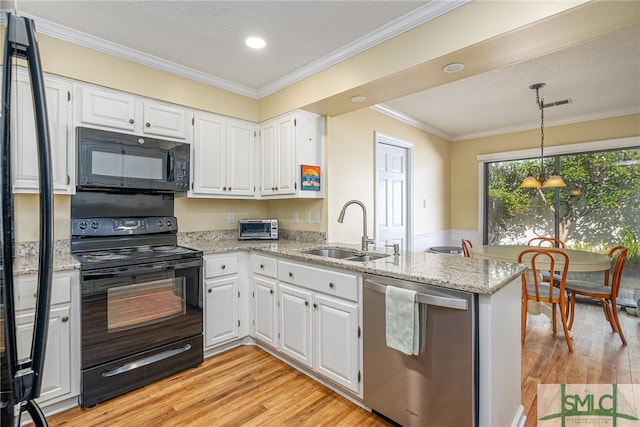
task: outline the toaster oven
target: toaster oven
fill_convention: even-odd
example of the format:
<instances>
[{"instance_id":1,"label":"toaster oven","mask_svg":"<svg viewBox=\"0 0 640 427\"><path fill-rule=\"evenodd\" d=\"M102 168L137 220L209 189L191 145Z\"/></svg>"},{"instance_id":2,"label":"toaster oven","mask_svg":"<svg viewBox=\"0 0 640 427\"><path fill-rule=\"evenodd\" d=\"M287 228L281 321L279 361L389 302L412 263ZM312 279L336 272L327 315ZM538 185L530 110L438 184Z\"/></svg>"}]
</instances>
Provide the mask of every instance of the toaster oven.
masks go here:
<instances>
[{"instance_id":1,"label":"toaster oven","mask_svg":"<svg viewBox=\"0 0 640 427\"><path fill-rule=\"evenodd\" d=\"M239 221L238 240L250 240L254 239L259 240L278 240L278 223L277 219L243 219Z\"/></svg>"}]
</instances>

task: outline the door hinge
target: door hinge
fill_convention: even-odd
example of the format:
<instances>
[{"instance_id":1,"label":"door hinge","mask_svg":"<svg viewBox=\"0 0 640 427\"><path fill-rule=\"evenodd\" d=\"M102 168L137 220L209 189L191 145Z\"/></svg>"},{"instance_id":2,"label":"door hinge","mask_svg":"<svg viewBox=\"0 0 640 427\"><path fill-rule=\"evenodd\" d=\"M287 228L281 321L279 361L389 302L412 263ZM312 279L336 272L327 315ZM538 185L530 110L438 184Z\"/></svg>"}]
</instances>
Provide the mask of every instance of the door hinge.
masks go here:
<instances>
[{"instance_id":1,"label":"door hinge","mask_svg":"<svg viewBox=\"0 0 640 427\"><path fill-rule=\"evenodd\" d=\"M294 189L297 190L297 182L295 182L294 185Z\"/></svg>"},{"instance_id":2,"label":"door hinge","mask_svg":"<svg viewBox=\"0 0 640 427\"><path fill-rule=\"evenodd\" d=\"M280 339L280 333L277 334L278 339Z\"/></svg>"},{"instance_id":3,"label":"door hinge","mask_svg":"<svg viewBox=\"0 0 640 427\"><path fill-rule=\"evenodd\" d=\"M191 119L192 123L192 126L196 125L195 124L195 117L192 117L192 121Z\"/></svg>"},{"instance_id":4,"label":"door hinge","mask_svg":"<svg viewBox=\"0 0 640 427\"><path fill-rule=\"evenodd\" d=\"M194 188L194 184L192 181L191 186L191 190L195 189Z\"/></svg>"},{"instance_id":5,"label":"door hinge","mask_svg":"<svg viewBox=\"0 0 640 427\"><path fill-rule=\"evenodd\" d=\"M361 381L361 372L359 369L357 377L358 380L358 383L362 382Z\"/></svg>"},{"instance_id":6,"label":"door hinge","mask_svg":"<svg viewBox=\"0 0 640 427\"><path fill-rule=\"evenodd\" d=\"M71 93L72 92L68 91L68 101L71 101Z\"/></svg>"},{"instance_id":7,"label":"door hinge","mask_svg":"<svg viewBox=\"0 0 640 427\"><path fill-rule=\"evenodd\" d=\"M240 298L240 291L238 291L238 298Z\"/></svg>"},{"instance_id":8,"label":"door hinge","mask_svg":"<svg viewBox=\"0 0 640 427\"><path fill-rule=\"evenodd\" d=\"M69 175L67 175L67 181L66 185L69 185L71 180Z\"/></svg>"},{"instance_id":9,"label":"door hinge","mask_svg":"<svg viewBox=\"0 0 640 427\"><path fill-rule=\"evenodd\" d=\"M297 126L297 119L294 118L294 127Z\"/></svg>"},{"instance_id":10,"label":"door hinge","mask_svg":"<svg viewBox=\"0 0 640 427\"><path fill-rule=\"evenodd\" d=\"M257 133L258 132L254 131L254 138L257 137Z\"/></svg>"},{"instance_id":11,"label":"door hinge","mask_svg":"<svg viewBox=\"0 0 640 427\"><path fill-rule=\"evenodd\" d=\"M279 307L280 307L280 303L278 300L277 305Z\"/></svg>"},{"instance_id":12,"label":"door hinge","mask_svg":"<svg viewBox=\"0 0 640 427\"><path fill-rule=\"evenodd\" d=\"M239 319L238 321L238 326L239 328L241 323Z\"/></svg>"},{"instance_id":13,"label":"door hinge","mask_svg":"<svg viewBox=\"0 0 640 427\"><path fill-rule=\"evenodd\" d=\"M255 298L255 292L252 292L252 298Z\"/></svg>"},{"instance_id":14,"label":"door hinge","mask_svg":"<svg viewBox=\"0 0 640 427\"><path fill-rule=\"evenodd\" d=\"M357 335L358 338L362 337L361 336L361 328L362 327L358 326Z\"/></svg>"},{"instance_id":15,"label":"door hinge","mask_svg":"<svg viewBox=\"0 0 640 427\"><path fill-rule=\"evenodd\" d=\"M252 324L255 325L255 320L254 321L253 319Z\"/></svg>"}]
</instances>

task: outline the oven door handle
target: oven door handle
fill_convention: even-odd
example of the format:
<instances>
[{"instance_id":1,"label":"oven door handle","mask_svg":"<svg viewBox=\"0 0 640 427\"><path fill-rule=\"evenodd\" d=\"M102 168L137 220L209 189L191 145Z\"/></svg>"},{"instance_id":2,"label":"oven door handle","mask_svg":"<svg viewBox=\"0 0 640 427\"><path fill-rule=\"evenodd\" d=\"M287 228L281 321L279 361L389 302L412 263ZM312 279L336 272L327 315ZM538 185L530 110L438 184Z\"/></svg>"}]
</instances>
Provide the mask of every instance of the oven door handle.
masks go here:
<instances>
[{"instance_id":1,"label":"oven door handle","mask_svg":"<svg viewBox=\"0 0 640 427\"><path fill-rule=\"evenodd\" d=\"M156 263L152 263L128 267L117 268L109 268L83 271L82 275L84 279L102 276L116 277L123 276L129 276L157 272L162 271L182 269L202 266L202 259L197 259L186 262L184 261L168 261Z\"/></svg>"}]
</instances>

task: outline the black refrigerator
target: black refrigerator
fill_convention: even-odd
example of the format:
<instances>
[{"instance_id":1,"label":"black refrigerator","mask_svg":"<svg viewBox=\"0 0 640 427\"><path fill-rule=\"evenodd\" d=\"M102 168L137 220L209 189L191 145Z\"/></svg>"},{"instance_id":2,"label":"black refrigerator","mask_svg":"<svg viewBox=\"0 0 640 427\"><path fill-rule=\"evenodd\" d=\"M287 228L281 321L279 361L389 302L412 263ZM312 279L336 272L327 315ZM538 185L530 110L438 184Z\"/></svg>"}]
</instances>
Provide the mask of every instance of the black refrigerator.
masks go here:
<instances>
[{"instance_id":1,"label":"black refrigerator","mask_svg":"<svg viewBox=\"0 0 640 427\"><path fill-rule=\"evenodd\" d=\"M22 411L27 411L37 426L47 426L46 419L35 401L40 394L49 319L53 255L53 198L50 144L43 78L33 20L8 13L3 58L1 139L0 154L0 186L2 202L0 220L2 253L0 259L1 274L0 279L0 351L1 355L0 372L0 426L19 426ZM11 180L11 82L12 71L18 58L27 65L32 90L38 154L40 219L37 299L30 356L18 360L17 349L13 269L15 247L14 230L14 199Z\"/></svg>"}]
</instances>

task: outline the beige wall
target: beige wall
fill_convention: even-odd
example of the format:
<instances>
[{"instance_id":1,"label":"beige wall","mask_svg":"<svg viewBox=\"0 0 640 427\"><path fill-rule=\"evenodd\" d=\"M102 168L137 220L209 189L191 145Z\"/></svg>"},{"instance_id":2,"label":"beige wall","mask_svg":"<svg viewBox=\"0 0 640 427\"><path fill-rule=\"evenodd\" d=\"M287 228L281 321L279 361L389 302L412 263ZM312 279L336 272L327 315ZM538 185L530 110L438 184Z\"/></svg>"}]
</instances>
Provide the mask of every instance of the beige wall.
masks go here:
<instances>
[{"instance_id":1,"label":"beige wall","mask_svg":"<svg viewBox=\"0 0 640 427\"><path fill-rule=\"evenodd\" d=\"M420 234L433 231L445 230L449 228L450 184L450 150L448 142L376 111L366 108L357 111L328 119L327 132L328 136L327 151L327 186L329 197L326 202L329 240L334 242L359 243L362 235L362 214L357 207L350 207L343 224L336 223L339 213L345 202L354 199L362 201L368 208L368 233L371 238L375 232L373 212L374 208L375 175L374 166L375 145L374 136L375 131L414 144L414 160L415 182L414 201L415 233ZM427 200L426 208L422 203Z\"/></svg>"},{"instance_id":2,"label":"beige wall","mask_svg":"<svg viewBox=\"0 0 640 427\"><path fill-rule=\"evenodd\" d=\"M525 149L538 148L540 143L540 134L538 129L529 131L475 139L451 143L451 228L455 230L479 230L478 223L479 183L479 168L476 155L511 151ZM620 117L546 128L545 133L545 146L563 145L613 139L640 135L640 115L630 115Z\"/></svg>"}]
</instances>

